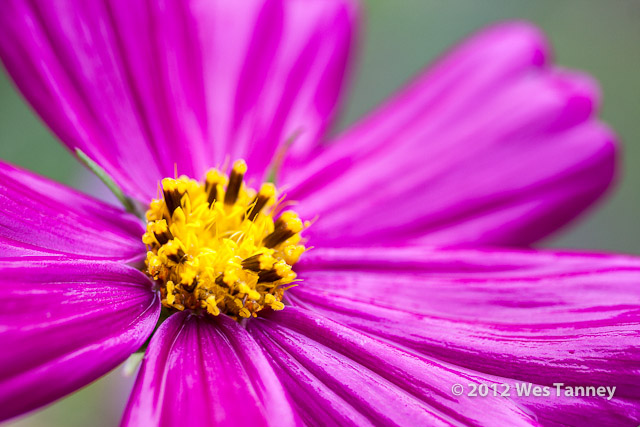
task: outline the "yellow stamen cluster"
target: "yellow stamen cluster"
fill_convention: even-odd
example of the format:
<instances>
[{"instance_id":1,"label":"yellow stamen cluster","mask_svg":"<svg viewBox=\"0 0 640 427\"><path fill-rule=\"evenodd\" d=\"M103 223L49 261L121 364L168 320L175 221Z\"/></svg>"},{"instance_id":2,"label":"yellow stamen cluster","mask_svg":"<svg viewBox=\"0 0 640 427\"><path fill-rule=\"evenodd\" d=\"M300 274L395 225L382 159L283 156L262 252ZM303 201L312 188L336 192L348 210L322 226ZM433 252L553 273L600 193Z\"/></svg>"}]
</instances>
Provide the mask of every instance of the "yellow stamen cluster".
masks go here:
<instances>
[{"instance_id":1,"label":"yellow stamen cluster","mask_svg":"<svg viewBox=\"0 0 640 427\"><path fill-rule=\"evenodd\" d=\"M285 308L282 301L284 292L297 278L292 268L304 251L300 235L304 225L295 212L288 211L278 214L277 192L273 184L264 183L258 192L244 186L243 178L247 168L243 160L235 162L228 176L215 169L209 170L203 183L182 176L176 179L166 178L162 180L163 197L153 200L147 213L147 230L142 239L148 248L146 262L147 272L160 286L163 306L178 310L189 310L217 315L223 313L238 319L252 317L267 306L276 311Z\"/></svg>"}]
</instances>

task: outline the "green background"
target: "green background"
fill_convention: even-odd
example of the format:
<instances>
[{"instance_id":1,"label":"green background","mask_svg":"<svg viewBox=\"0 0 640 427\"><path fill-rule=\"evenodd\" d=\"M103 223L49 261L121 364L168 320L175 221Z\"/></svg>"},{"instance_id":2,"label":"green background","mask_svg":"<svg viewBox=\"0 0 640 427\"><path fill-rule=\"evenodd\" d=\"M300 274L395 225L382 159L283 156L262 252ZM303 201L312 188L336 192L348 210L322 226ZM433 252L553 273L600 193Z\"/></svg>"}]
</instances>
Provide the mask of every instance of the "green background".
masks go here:
<instances>
[{"instance_id":1,"label":"green background","mask_svg":"<svg viewBox=\"0 0 640 427\"><path fill-rule=\"evenodd\" d=\"M546 32L554 47L556 61L563 66L586 70L600 81L604 96L602 116L617 132L623 145L618 184L605 200L587 216L560 234L543 243L547 246L589 249L640 254L640 228L637 223L640 210L640 167L640 76L640 0L550 0L546 1L502 0L370 0L367 6L357 63L339 127L343 128L374 107L444 50L473 31L495 21L522 17L535 22ZM0 74L0 158L78 188L95 188L86 174L57 142L25 103L4 74ZM66 399L9 424L15 426L40 426L45 425L86 426L117 425L133 380L125 377L120 369Z\"/></svg>"}]
</instances>

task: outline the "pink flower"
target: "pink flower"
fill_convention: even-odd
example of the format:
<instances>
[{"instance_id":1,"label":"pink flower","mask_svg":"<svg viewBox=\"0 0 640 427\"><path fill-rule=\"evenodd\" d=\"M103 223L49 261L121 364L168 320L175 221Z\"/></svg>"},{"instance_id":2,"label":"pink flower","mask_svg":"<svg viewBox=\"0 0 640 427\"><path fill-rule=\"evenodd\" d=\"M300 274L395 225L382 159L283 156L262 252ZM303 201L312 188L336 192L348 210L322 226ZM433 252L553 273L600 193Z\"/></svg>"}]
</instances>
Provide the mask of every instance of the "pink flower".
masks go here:
<instances>
[{"instance_id":1,"label":"pink flower","mask_svg":"<svg viewBox=\"0 0 640 427\"><path fill-rule=\"evenodd\" d=\"M173 310L152 336L122 424L127 425L280 425L307 424L448 425L452 424L535 425L631 424L640 419L640 332L640 260L625 256L494 248L532 244L567 223L598 198L609 185L614 169L614 135L594 117L598 89L588 77L551 66L546 43L538 30L523 22L492 26L459 46L387 103L328 145L321 142L334 114L353 42L356 7L352 2L319 0L222 2L182 1L35 2L6 0L0 18L0 55L10 75L41 117L70 149L80 149L107 171L128 196L148 207L162 179L180 173L200 180L209 167L241 157L249 164L245 182L259 185L287 140L292 140L277 176L301 218L318 220L303 232L313 250L303 254L294 269L302 283L286 292L284 310L264 310L241 322L197 310ZM0 164L0 343L0 419L7 419L43 405L77 389L117 366L148 340L172 291L166 281L153 284L145 264L144 224L137 217L13 166ZM611 395L572 396L565 390L578 388L613 391ZM547 387L548 396L521 393L526 386Z\"/></svg>"}]
</instances>

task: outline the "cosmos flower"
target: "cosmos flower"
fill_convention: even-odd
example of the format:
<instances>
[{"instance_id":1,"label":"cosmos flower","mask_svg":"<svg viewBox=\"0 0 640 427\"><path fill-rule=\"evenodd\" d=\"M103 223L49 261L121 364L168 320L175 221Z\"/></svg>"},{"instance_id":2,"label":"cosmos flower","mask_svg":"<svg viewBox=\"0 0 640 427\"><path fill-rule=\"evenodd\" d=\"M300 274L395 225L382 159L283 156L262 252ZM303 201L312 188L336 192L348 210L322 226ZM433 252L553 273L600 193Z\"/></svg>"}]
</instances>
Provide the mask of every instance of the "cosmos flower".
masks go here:
<instances>
[{"instance_id":1,"label":"cosmos flower","mask_svg":"<svg viewBox=\"0 0 640 427\"><path fill-rule=\"evenodd\" d=\"M594 117L598 97L595 83L586 76L550 65L548 46L538 30L523 22L493 26L464 42L350 130L327 143L325 134L336 110L352 45L357 9L350 1L157 1L34 2L6 0L0 20L0 56L18 88L65 145L96 162L133 201L148 210L144 219L8 164L0 165L0 343L0 419L7 419L46 404L102 376L150 340L123 421L123 425L332 425L446 425L635 424L640 417L639 388L640 261L634 257L515 249L534 243L574 218L602 194L614 174L615 136ZM556 382L570 387L615 388L613 397L555 395ZM517 393L521 384L553 387L549 396ZM275 184L265 183L272 164L278 165ZM473 398L470 390L484 387L491 392ZM245 159L225 168L225 160Z\"/></svg>"}]
</instances>

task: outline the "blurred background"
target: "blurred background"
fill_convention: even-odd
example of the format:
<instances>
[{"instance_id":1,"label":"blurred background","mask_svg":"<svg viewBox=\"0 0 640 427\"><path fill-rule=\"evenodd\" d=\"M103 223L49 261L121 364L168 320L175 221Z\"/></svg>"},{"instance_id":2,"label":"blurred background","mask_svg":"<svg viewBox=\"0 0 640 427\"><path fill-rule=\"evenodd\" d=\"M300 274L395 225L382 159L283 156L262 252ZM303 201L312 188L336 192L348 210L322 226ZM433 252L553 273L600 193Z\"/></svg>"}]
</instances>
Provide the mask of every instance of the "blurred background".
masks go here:
<instances>
[{"instance_id":1,"label":"blurred background","mask_svg":"<svg viewBox=\"0 0 640 427\"><path fill-rule=\"evenodd\" d=\"M523 0L404 0L368 0L366 4L366 16L355 70L339 126L341 130L374 107L444 50L473 31L493 22L506 19L521 18L533 21L545 31L555 50L556 62L563 66L589 71L601 84L604 97L601 116L617 131L623 144L618 185L600 205L579 222L545 242L545 246L599 250L640 254L640 229L638 223L640 205L640 0L547 0L534 2ZM91 178L59 144L24 102L5 75L0 72L0 158L78 188L94 188ZM121 368L111 374L62 401L6 425L13 426L117 426L133 381L132 377L125 377Z\"/></svg>"}]
</instances>

